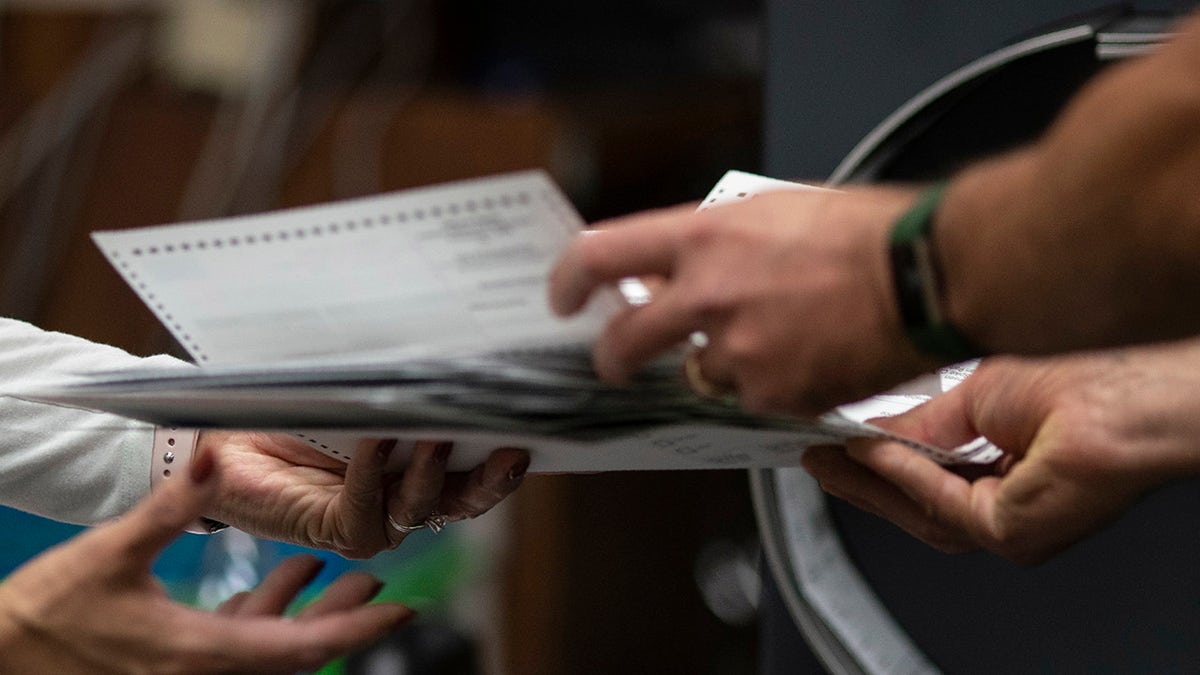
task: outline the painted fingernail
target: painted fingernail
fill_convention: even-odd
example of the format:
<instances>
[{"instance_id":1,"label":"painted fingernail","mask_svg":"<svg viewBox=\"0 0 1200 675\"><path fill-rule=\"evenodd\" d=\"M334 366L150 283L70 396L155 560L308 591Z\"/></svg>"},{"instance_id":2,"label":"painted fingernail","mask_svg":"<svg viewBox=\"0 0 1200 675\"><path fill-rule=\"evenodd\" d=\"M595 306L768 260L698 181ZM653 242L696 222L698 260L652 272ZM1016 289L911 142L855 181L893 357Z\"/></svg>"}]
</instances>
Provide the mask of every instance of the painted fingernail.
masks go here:
<instances>
[{"instance_id":1,"label":"painted fingernail","mask_svg":"<svg viewBox=\"0 0 1200 675\"><path fill-rule=\"evenodd\" d=\"M529 466L529 459L526 458L511 467L507 475L508 482L514 482L520 480L525 474Z\"/></svg>"},{"instance_id":2,"label":"painted fingernail","mask_svg":"<svg viewBox=\"0 0 1200 675\"><path fill-rule=\"evenodd\" d=\"M437 444L433 459L437 464L444 464L447 462L453 446L452 443L445 442Z\"/></svg>"},{"instance_id":3,"label":"painted fingernail","mask_svg":"<svg viewBox=\"0 0 1200 675\"><path fill-rule=\"evenodd\" d=\"M190 476L192 481L197 484L203 484L213 475L215 467L215 459L212 452L201 452L194 459L191 465L190 472Z\"/></svg>"},{"instance_id":4,"label":"painted fingernail","mask_svg":"<svg viewBox=\"0 0 1200 675\"><path fill-rule=\"evenodd\" d=\"M315 562L307 572L305 576L305 579L302 585L306 586L313 583L326 566L326 561L319 558L315 558Z\"/></svg>"}]
</instances>

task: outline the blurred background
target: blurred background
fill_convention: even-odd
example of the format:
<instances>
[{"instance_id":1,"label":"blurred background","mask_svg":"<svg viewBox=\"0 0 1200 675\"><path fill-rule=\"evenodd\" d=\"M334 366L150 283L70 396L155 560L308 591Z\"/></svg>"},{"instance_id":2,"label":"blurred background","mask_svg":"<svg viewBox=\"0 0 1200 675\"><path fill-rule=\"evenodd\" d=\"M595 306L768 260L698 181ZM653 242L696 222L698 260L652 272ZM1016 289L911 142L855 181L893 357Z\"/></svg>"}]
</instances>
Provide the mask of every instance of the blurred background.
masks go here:
<instances>
[{"instance_id":1,"label":"blurred background","mask_svg":"<svg viewBox=\"0 0 1200 675\"><path fill-rule=\"evenodd\" d=\"M94 249L88 232L265 211L520 169L542 167L561 185L587 220L702 198L726 169L759 170L764 31L760 4L749 0L615 0L603 3L338 0L2 0L0 18L0 313L141 353L183 353ZM420 532L397 551L361 564L389 582L384 594L422 609L421 619L391 641L326 669L350 673L745 673L754 671L756 639L751 617L757 592L754 527L744 471L705 471L529 477L517 495L495 512L435 536ZM211 537L185 535L162 559L157 570L177 599L207 606L249 583L291 549L230 530ZM0 573L79 529L4 510L0 515ZM352 564L329 555L330 566L315 588Z\"/></svg>"}]
</instances>

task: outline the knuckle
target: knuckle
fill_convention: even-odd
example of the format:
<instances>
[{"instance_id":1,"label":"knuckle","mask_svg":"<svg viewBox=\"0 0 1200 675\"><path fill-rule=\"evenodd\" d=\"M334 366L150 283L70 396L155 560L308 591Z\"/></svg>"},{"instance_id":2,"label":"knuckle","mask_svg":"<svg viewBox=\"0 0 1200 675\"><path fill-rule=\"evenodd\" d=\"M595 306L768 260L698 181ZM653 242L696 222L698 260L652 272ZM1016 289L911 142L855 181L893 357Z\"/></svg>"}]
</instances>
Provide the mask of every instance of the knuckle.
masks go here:
<instances>
[{"instance_id":1,"label":"knuckle","mask_svg":"<svg viewBox=\"0 0 1200 675\"><path fill-rule=\"evenodd\" d=\"M611 265L609 257L609 249L599 244L596 238L586 237L579 241L574 251L575 254L571 262L572 271L576 276L585 280L590 284L603 275Z\"/></svg>"},{"instance_id":2,"label":"knuckle","mask_svg":"<svg viewBox=\"0 0 1200 675\"><path fill-rule=\"evenodd\" d=\"M716 242L727 229L720 217L710 212L701 212L687 222L685 226L680 229L681 242L688 248L706 248Z\"/></svg>"},{"instance_id":3,"label":"knuckle","mask_svg":"<svg viewBox=\"0 0 1200 675\"><path fill-rule=\"evenodd\" d=\"M473 519L486 512L491 507L476 503L470 499L458 498L447 505L446 511L449 516Z\"/></svg>"},{"instance_id":4,"label":"knuckle","mask_svg":"<svg viewBox=\"0 0 1200 675\"><path fill-rule=\"evenodd\" d=\"M425 519L431 509L413 506L406 506L392 513L393 519L399 524L407 526L415 526L421 524Z\"/></svg>"}]
</instances>

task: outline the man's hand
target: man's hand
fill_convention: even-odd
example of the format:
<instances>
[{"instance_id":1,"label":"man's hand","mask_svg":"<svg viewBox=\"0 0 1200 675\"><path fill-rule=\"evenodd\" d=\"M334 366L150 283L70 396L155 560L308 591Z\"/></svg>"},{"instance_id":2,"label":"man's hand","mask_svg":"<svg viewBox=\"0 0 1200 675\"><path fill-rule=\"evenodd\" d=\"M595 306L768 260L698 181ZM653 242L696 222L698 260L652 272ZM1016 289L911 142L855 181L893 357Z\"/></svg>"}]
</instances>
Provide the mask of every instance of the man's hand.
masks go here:
<instances>
[{"instance_id":1,"label":"man's hand","mask_svg":"<svg viewBox=\"0 0 1200 675\"><path fill-rule=\"evenodd\" d=\"M804 190L763 193L749 200L697 212L689 205L599 224L596 234L576 239L551 272L550 303L555 312L566 316L579 310L598 287L629 277L645 277L654 291L651 303L627 309L611 319L595 347L594 360L597 373L605 380L622 383L653 357L686 341L691 333L703 330L709 342L698 354L701 377L722 390L736 391L743 406L752 411L814 414L886 389L937 365L914 352L901 330L885 249L890 225L911 203L916 194L906 190L871 189L850 193Z\"/></svg>"},{"instance_id":2,"label":"man's hand","mask_svg":"<svg viewBox=\"0 0 1200 675\"><path fill-rule=\"evenodd\" d=\"M1024 564L1043 561L1115 519L1143 493L1178 477L1195 474L1200 466L1200 341L1036 360L990 359L956 388L903 415L873 421L892 432L944 447L954 447L983 435L1007 453L1005 457L978 478L961 469L942 467L899 443L855 440L846 448L814 448L805 454L804 465L827 492L890 520L925 542L948 552L983 548Z\"/></svg>"}]
</instances>

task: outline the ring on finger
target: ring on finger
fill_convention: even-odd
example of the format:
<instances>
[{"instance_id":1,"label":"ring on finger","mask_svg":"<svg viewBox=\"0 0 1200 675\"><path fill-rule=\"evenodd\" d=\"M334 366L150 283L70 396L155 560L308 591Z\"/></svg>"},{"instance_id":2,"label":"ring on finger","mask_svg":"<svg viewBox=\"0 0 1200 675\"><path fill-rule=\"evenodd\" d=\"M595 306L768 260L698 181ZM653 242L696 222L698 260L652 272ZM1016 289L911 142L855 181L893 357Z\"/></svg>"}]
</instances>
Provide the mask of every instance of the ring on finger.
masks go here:
<instances>
[{"instance_id":1,"label":"ring on finger","mask_svg":"<svg viewBox=\"0 0 1200 675\"><path fill-rule=\"evenodd\" d=\"M434 512L425 520L422 526L427 526L436 534L441 532L449 522L448 518L440 513Z\"/></svg>"},{"instance_id":2,"label":"ring on finger","mask_svg":"<svg viewBox=\"0 0 1200 675\"><path fill-rule=\"evenodd\" d=\"M404 525L396 521L390 513L387 516L388 524L395 530L406 535L426 527L428 523L428 519L424 522L413 525Z\"/></svg>"},{"instance_id":3,"label":"ring on finger","mask_svg":"<svg viewBox=\"0 0 1200 675\"><path fill-rule=\"evenodd\" d=\"M713 399L725 399L734 394L734 390L729 387L719 385L704 376L699 359L700 350L693 350L684 361L684 373L686 381L690 389L701 397Z\"/></svg>"}]
</instances>

